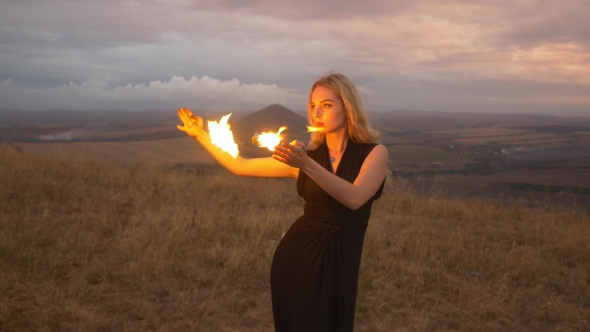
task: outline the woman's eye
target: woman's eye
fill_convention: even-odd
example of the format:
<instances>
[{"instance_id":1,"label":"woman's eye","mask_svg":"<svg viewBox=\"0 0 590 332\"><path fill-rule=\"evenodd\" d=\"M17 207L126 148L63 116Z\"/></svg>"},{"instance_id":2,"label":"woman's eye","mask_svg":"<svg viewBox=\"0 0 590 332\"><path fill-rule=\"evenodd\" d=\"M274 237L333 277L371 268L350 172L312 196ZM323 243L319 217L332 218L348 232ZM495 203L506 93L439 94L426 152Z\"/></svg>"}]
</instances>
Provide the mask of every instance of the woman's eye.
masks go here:
<instances>
[{"instance_id":1,"label":"woman's eye","mask_svg":"<svg viewBox=\"0 0 590 332\"><path fill-rule=\"evenodd\" d=\"M325 108L329 108L332 106L329 104L324 104L323 107Z\"/></svg>"},{"instance_id":2,"label":"woman's eye","mask_svg":"<svg viewBox=\"0 0 590 332\"><path fill-rule=\"evenodd\" d=\"M311 104L313 105L310 105L310 109L313 109L311 110L315 109L315 105Z\"/></svg>"}]
</instances>

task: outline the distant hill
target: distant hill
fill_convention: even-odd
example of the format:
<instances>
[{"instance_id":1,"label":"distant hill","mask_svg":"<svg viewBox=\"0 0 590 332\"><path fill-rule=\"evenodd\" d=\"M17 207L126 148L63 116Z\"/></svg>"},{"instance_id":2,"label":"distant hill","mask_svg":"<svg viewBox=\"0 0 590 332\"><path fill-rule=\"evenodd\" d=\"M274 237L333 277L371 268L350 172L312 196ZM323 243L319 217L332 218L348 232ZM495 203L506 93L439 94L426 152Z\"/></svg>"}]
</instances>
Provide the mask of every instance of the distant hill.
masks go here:
<instances>
[{"instance_id":1,"label":"distant hill","mask_svg":"<svg viewBox=\"0 0 590 332\"><path fill-rule=\"evenodd\" d=\"M288 140L298 139L307 141L309 136L306 132L307 130L306 125L308 124L306 119L298 114L281 105L273 104L251 114L232 124L232 129L235 139L246 143L251 140L252 136L256 133L266 132L270 131L275 132L282 126L287 126L288 128L282 135Z\"/></svg>"}]
</instances>

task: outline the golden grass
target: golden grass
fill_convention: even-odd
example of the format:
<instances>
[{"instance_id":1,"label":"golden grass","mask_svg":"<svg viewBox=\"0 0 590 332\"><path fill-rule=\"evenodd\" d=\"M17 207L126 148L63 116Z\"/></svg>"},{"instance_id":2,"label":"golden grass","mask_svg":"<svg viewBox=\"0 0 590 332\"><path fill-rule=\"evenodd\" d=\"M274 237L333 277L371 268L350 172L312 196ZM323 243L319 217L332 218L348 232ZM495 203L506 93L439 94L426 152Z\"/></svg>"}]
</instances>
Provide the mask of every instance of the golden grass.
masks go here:
<instances>
[{"instance_id":1,"label":"golden grass","mask_svg":"<svg viewBox=\"0 0 590 332\"><path fill-rule=\"evenodd\" d=\"M0 145L0 216L0 331L272 331L269 280L270 261L281 235L303 211L293 180L237 178L218 168L204 167L196 173L163 170L145 163L117 167L93 160L70 160L20 153ZM546 208L527 209L519 205L501 206L478 200L467 201L415 196L402 182L394 181L374 208L365 242L359 285L356 331L588 331L590 327L590 217L575 207L563 212Z\"/></svg>"}]
</instances>

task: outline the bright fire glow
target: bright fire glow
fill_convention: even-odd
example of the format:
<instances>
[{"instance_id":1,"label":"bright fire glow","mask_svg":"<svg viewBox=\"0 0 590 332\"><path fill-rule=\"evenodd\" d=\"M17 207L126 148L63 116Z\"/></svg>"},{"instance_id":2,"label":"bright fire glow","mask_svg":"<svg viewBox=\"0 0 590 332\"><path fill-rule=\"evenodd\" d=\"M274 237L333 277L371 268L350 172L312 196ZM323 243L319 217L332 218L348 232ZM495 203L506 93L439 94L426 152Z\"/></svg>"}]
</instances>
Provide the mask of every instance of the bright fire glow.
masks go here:
<instances>
[{"instance_id":1,"label":"bright fire glow","mask_svg":"<svg viewBox=\"0 0 590 332\"><path fill-rule=\"evenodd\" d=\"M279 145L281 141L282 137L280 133L288 128L288 127L284 126L279 128L278 132L274 133L275 132L264 132L260 134L256 134L252 141L260 147L265 147L272 151L274 150L274 147Z\"/></svg>"},{"instance_id":2,"label":"bright fire glow","mask_svg":"<svg viewBox=\"0 0 590 332\"><path fill-rule=\"evenodd\" d=\"M324 128L320 127L317 127L307 126L308 131L306 132L317 132L322 130Z\"/></svg>"},{"instance_id":3,"label":"bright fire glow","mask_svg":"<svg viewBox=\"0 0 590 332\"><path fill-rule=\"evenodd\" d=\"M230 114L223 116L218 123L215 121L208 121L209 134L211 138L211 142L218 147L224 151L229 153L235 159L239 153L238 147L233 138L233 134L227 121L232 113Z\"/></svg>"}]
</instances>

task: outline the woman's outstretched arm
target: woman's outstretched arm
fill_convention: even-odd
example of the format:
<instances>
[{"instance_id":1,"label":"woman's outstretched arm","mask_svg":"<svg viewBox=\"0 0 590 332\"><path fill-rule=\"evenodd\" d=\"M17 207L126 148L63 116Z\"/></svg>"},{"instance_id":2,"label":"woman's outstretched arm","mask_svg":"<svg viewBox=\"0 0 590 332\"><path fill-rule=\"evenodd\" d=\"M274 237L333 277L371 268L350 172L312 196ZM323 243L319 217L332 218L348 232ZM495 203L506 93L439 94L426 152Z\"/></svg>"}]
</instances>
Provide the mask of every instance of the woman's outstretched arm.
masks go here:
<instances>
[{"instance_id":1,"label":"woman's outstretched arm","mask_svg":"<svg viewBox=\"0 0 590 332\"><path fill-rule=\"evenodd\" d=\"M177 128L197 140L212 157L222 166L235 175L257 177L292 178L297 178L299 169L277 161L271 157L247 159L240 156L234 158L228 153L220 149L213 144L209 135L203 128L203 122L202 117L194 116L191 111L185 108L180 108L177 113L184 126L177 125Z\"/></svg>"},{"instance_id":2,"label":"woman's outstretched arm","mask_svg":"<svg viewBox=\"0 0 590 332\"><path fill-rule=\"evenodd\" d=\"M324 168L314 160L308 157L305 151L303 143L297 141L292 144L284 144L275 148L275 155L272 157L294 167L298 167L303 171L331 196L338 201L350 209L355 210L359 208L367 202L377 191L386 176L388 159L388 152L384 145L376 145L366 158L357 177L353 184L337 176Z\"/></svg>"}]
</instances>

